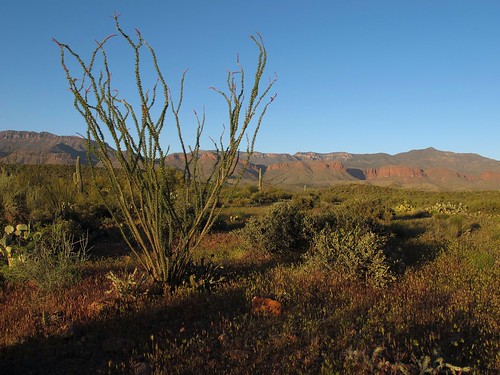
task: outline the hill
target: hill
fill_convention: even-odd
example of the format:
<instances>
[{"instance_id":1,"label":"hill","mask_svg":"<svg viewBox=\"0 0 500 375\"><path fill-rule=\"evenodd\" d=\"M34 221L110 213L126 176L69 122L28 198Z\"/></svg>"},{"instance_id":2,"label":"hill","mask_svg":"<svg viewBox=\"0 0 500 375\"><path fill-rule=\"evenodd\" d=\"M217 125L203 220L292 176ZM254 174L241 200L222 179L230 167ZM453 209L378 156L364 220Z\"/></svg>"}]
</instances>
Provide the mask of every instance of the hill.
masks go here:
<instances>
[{"instance_id":1,"label":"hill","mask_svg":"<svg viewBox=\"0 0 500 375\"><path fill-rule=\"evenodd\" d=\"M244 181L248 183L256 183L259 169L263 172L264 183L272 185L301 187L305 185L311 187L328 186L337 183L351 182L432 190L500 190L500 161L469 153L458 153L437 150L431 147L423 150L414 150L394 155L384 153L368 154L352 154L344 152L321 153L311 152L298 152L294 154L263 153L255 152L250 159L250 164L244 176ZM6 130L0 132L0 162L24 164L72 164L79 155L84 162L87 158L86 151L86 141L83 137L69 136L59 136L45 132L38 133L34 132ZM216 161L217 155L211 151L203 151L201 159L202 170L207 174ZM169 154L166 161L174 167L180 168L182 161L179 154ZM240 161L237 171L245 165ZM247 156L243 152L240 160L244 160Z\"/></svg>"}]
</instances>

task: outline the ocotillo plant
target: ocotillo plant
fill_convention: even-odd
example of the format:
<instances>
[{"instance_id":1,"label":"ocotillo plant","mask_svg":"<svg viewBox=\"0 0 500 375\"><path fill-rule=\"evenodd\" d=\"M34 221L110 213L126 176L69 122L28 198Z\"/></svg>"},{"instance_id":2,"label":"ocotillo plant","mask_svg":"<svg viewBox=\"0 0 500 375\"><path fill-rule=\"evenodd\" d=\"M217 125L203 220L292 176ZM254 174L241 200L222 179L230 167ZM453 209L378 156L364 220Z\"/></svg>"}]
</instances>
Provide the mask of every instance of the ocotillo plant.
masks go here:
<instances>
[{"instance_id":1,"label":"ocotillo plant","mask_svg":"<svg viewBox=\"0 0 500 375\"><path fill-rule=\"evenodd\" d=\"M265 100L276 79L261 87L261 81L266 64L267 54L260 35L251 37L259 51L256 70L250 90L246 90L246 76L238 60L238 71L227 73L227 91L215 90L222 96L228 106L228 134L223 133L214 145L217 155L215 166L207 177L202 174L200 164L200 142L205 122L205 115L199 116L195 113L197 122L196 136L191 146L186 146L180 116L186 72L181 76L178 102L173 101L170 88L161 72L155 51L136 29L135 40L123 31L115 14L116 33L132 50L135 61L134 79L137 89L137 97L129 101L119 97L112 81L112 73L105 47L114 36L109 36L95 48L87 64L70 46L56 41L60 48L62 66L74 98L74 106L88 124L88 160L92 160L91 155L95 155L104 167L112 189L104 199L118 223L118 213L124 226L118 226L132 251L136 254L142 265L155 280L174 288L187 279L192 260L191 253L212 226L223 205L221 201L221 189L234 173L239 160L239 149L243 139L247 139L247 165L263 118L274 97ZM172 178L165 160L169 150L164 151L160 139L170 109L172 116L172 124L182 151L183 168L181 181ZM141 72L146 70L142 61L152 61L151 69L158 79L150 91L144 87ZM81 71L81 77L77 80L68 67L76 65ZM119 213L111 210L112 205L118 205ZM109 149L107 142L115 147L115 151ZM91 165L95 182L95 166ZM118 174L115 165L119 166L122 171ZM131 105L135 101L139 102L137 107ZM110 133L111 143L106 137Z\"/></svg>"},{"instance_id":2,"label":"ocotillo plant","mask_svg":"<svg viewBox=\"0 0 500 375\"><path fill-rule=\"evenodd\" d=\"M73 174L73 181L79 193L83 193L83 182L82 178L80 160L80 156L77 156L75 164L75 171Z\"/></svg>"}]
</instances>

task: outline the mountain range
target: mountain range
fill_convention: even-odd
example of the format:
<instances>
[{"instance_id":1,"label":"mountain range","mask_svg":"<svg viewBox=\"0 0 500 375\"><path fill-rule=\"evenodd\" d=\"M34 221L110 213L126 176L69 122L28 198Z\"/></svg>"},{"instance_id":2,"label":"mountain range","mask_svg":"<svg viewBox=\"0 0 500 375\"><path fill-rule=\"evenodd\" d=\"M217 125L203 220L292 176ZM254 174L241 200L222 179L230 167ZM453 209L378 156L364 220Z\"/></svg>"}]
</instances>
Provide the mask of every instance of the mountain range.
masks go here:
<instances>
[{"instance_id":1,"label":"mountain range","mask_svg":"<svg viewBox=\"0 0 500 375\"><path fill-rule=\"evenodd\" d=\"M264 184L270 185L294 187L323 187L338 183L362 183L429 190L500 190L500 161L491 159L470 153L458 153L437 150L431 147L421 150L417 150L391 155L385 153L367 154L353 154L345 152L320 153L314 152L298 152L294 154L283 154L254 152L243 178L245 183L257 183L259 168L262 172ZM24 164L73 164L79 155L83 161L87 159L86 148L86 141L83 137L71 136L58 136L47 132L11 131L0 131L0 162ZM214 163L217 157L213 151L203 151L200 161L203 170L208 170ZM167 163L175 167L180 167L182 162L180 155L175 153L167 155ZM246 155L242 153L240 160L245 160Z\"/></svg>"}]
</instances>

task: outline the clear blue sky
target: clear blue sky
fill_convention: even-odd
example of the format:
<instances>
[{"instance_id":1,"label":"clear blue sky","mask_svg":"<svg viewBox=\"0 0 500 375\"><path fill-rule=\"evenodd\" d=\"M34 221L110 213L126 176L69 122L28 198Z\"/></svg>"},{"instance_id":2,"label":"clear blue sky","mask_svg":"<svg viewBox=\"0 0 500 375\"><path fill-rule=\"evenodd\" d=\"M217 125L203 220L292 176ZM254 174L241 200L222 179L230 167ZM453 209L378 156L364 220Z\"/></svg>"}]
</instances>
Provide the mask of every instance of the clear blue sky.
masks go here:
<instances>
[{"instance_id":1,"label":"clear blue sky","mask_svg":"<svg viewBox=\"0 0 500 375\"><path fill-rule=\"evenodd\" d=\"M235 69L235 56L240 53L242 65L250 72L254 66L256 50L248 36L256 32L262 33L269 55L267 78L278 74L277 99L270 108L256 145L258 151L292 153L300 151L368 153L385 152L392 154L431 146L443 150L474 153L500 160L500 1L494 0L335 1L257 0L184 0L180 1L96 0L77 1L67 0L1 0L0 21L3 32L0 66L0 129L47 131L62 135L85 133L85 125L74 109L59 62L59 51L51 37L69 44L78 52L86 54L95 46L95 42L114 32L113 11L121 13L122 26L130 31L137 27L156 50L162 68L175 93L181 72L189 67L184 108L186 132L194 125L191 109L207 109L207 137L217 135L225 121L226 110L220 97L207 87L214 86L223 87L227 69ZM115 82L124 93L132 83L125 78L129 51L113 46L110 51L120 80Z\"/></svg>"}]
</instances>

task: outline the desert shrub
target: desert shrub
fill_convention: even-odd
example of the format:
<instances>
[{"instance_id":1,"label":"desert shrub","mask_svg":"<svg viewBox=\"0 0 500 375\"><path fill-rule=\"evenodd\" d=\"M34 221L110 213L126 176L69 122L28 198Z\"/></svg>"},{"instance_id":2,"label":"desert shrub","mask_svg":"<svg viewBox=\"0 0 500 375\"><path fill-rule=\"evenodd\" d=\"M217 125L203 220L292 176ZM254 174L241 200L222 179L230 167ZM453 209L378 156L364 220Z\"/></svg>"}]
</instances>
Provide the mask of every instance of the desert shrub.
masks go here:
<instances>
[{"instance_id":1,"label":"desert shrub","mask_svg":"<svg viewBox=\"0 0 500 375\"><path fill-rule=\"evenodd\" d=\"M394 216L394 210L390 206L385 199L381 198L373 199L362 200L353 204L352 209L362 215L366 215L374 221L381 221L383 222L391 220Z\"/></svg>"},{"instance_id":2,"label":"desert shrub","mask_svg":"<svg viewBox=\"0 0 500 375\"><path fill-rule=\"evenodd\" d=\"M237 186L235 187L231 186L230 189L225 189L224 194L235 200L241 199L244 198L250 198L252 194L256 194L259 190L257 186L256 185L252 185L246 184L247 185Z\"/></svg>"},{"instance_id":3,"label":"desert shrub","mask_svg":"<svg viewBox=\"0 0 500 375\"><path fill-rule=\"evenodd\" d=\"M47 185L43 196L47 200L44 202L49 212L49 217L53 219L58 218L68 218L74 216L74 207L76 200L76 195L77 193L72 183L70 183L66 180L61 178L48 185Z\"/></svg>"},{"instance_id":4,"label":"desert shrub","mask_svg":"<svg viewBox=\"0 0 500 375\"><path fill-rule=\"evenodd\" d=\"M283 253L290 250L296 250L305 238L303 229L304 215L297 207L289 203L277 203L270 207L268 211L262 216L255 216L250 219L242 230L241 233L246 242L251 246L258 246L271 253Z\"/></svg>"},{"instance_id":5,"label":"desert shrub","mask_svg":"<svg viewBox=\"0 0 500 375\"><path fill-rule=\"evenodd\" d=\"M23 258L21 262L16 262L15 266L2 268L2 273L8 281L15 282L32 281L43 290L51 290L71 284L78 279L81 264L87 259L87 237L81 237L77 240L65 230L64 223L59 223L48 227L37 233L27 250L23 254Z\"/></svg>"},{"instance_id":6,"label":"desert shrub","mask_svg":"<svg viewBox=\"0 0 500 375\"><path fill-rule=\"evenodd\" d=\"M321 201L325 202L329 204L337 204L341 203L342 199L331 189L323 189L319 191Z\"/></svg>"},{"instance_id":7,"label":"desert shrub","mask_svg":"<svg viewBox=\"0 0 500 375\"><path fill-rule=\"evenodd\" d=\"M1 194L0 205L0 211L5 222L10 222L19 220L19 214L20 209L19 204L19 195L16 194L10 191Z\"/></svg>"},{"instance_id":8,"label":"desert shrub","mask_svg":"<svg viewBox=\"0 0 500 375\"><path fill-rule=\"evenodd\" d=\"M26 221L27 217L26 198L26 191L25 187L18 184L18 176L13 173L7 173L5 170L0 173L0 221L7 223L18 221Z\"/></svg>"},{"instance_id":9,"label":"desert shrub","mask_svg":"<svg viewBox=\"0 0 500 375\"><path fill-rule=\"evenodd\" d=\"M76 108L87 124L88 158L93 157L101 163L111 189L100 195L112 215L125 241L142 266L157 282L167 284L172 290L181 285L192 263L192 253L213 226L224 204L222 190L229 180L239 183L245 169L237 170L242 142L247 141L246 160L241 160L245 168L253 151L256 138L265 114L274 97L267 99L275 80L260 84L268 57L260 35L251 37L258 50L257 64L253 80L249 82L238 59L238 71L228 71L225 91L214 88L227 105L229 116L228 128L213 144L215 150L212 169L204 172L200 162L204 153L200 148L206 115L195 113L195 127L193 136L189 139L181 120L186 72L181 76L177 101L159 66L156 53L137 29L135 37L129 36L120 26L117 13L114 17L118 38L129 47L134 56L135 69L131 78L137 89L137 99L130 102L116 93L116 87L106 49L112 38L108 36L94 49L87 63L69 45L53 40L60 48L61 62ZM166 158L170 148L161 145L162 132L167 124L171 126L181 147L179 175L167 164ZM147 63L156 81L153 87L146 87L143 74ZM99 171L91 164L92 177L96 183Z\"/></svg>"},{"instance_id":10,"label":"desert shrub","mask_svg":"<svg viewBox=\"0 0 500 375\"><path fill-rule=\"evenodd\" d=\"M350 348L346 351L342 366L345 373L354 374L466 374L473 370L469 367L461 367L448 363L434 352L432 357L427 355L422 356L420 359L412 358L411 363L405 363L397 361L393 363L387 359L386 349L379 345L371 354L363 350L354 350ZM336 373L335 368L332 364L339 360L331 356L327 356L322 367L322 373Z\"/></svg>"},{"instance_id":11,"label":"desert shrub","mask_svg":"<svg viewBox=\"0 0 500 375\"><path fill-rule=\"evenodd\" d=\"M116 274L112 271L110 271L106 274L106 278L111 282L111 288L105 292L108 294L113 294L118 298L119 302L126 306L128 304L137 300L140 295L147 293L146 283L148 278L146 274L138 272L137 266L132 272L125 272L121 275Z\"/></svg>"},{"instance_id":12,"label":"desert shrub","mask_svg":"<svg viewBox=\"0 0 500 375\"><path fill-rule=\"evenodd\" d=\"M440 214L436 214L432 216L432 220L429 221L429 225L432 226L432 231L428 231L427 235L447 241L454 239L454 238L465 237L477 232L482 228L481 222L478 218L471 215L463 214L459 214L451 215L442 213Z\"/></svg>"},{"instance_id":13,"label":"desert shrub","mask_svg":"<svg viewBox=\"0 0 500 375\"><path fill-rule=\"evenodd\" d=\"M358 225L349 227L334 229L328 226L323 229L314 237L312 248L304 255L306 262L313 264L321 268L340 270L354 279L358 279L368 284L379 286L384 286L393 279L383 248L386 242L386 238Z\"/></svg>"},{"instance_id":14,"label":"desert shrub","mask_svg":"<svg viewBox=\"0 0 500 375\"><path fill-rule=\"evenodd\" d=\"M292 199L292 201L295 205L301 209L305 210L314 208L315 207L320 203L320 198L319 194L311 192L303 192L301 193L295 194Z\"/></svg>"},{"instance_id":15,"label":"desert shrub","mask_svg":"<svg viewBox=\"0 0 500 375\"><path fill-rule=\"evenodd\" d=\"M455 215L467 212L468 208L460 202L459 203L449 202L439 202L429 207L426 210L433 214Z\"/></svg>"},{"instance_id":16,"label":"desert shrub","mask_svg":"<svg viewBox=\"0 0 500 375\"><path fill-rule=\"evenodd\" d=\"M366 228L376 233L384 233L385 224L393 218L394 212L387 204L379 199L362 198L360 199L345 201L338 205L330 206L329 211L324 211L319 213L319 217L324 223L336 228L352 228L357 226Z\"/></svg>"},{"instance_id":17,"label":"desert shrub","mask_svg":"<svg viewBox=\"0 0 500 375\"><path fill-rule=\"evenodd\" d=\"M334 228L342 228L350 230L357 227L364 228L378 234L385 234L387 222L393 217L393 212L388 206L377 201L366 200L360 201L347 201L337 205L329 205L320 209L315 208L309 211L305 221L305 231L307 235L311 239L327 227Z\"/></svg>"},{"instance_id":18,"label":"desert shrub","mask_svg":"<svg viewBox=\"0 0 500 375\"><path fill-rule=\"evenodd\" d=\"M293 194L285 190L275 187L268 187L264 190L260 190L254 191L250 194L245 197L238 198L233 201L236 206L238 204L243 205L259 205L272 204L277 202L286 201L292 199ZM252 191L252 189L249 190Z\"/></svg>"},{"instance_id":19,"label":"desert shrub","mask_svg":"<svg viewBox=\"0 0 500 375\"><path fill-rule=\"evenodd\" d=\"M26 192L26 202L27 208L30 214L30 219L37 221L43 221L51 219L53 215L48 208L47 204L43 203L49 201L45 194L45 188L40 186L33 186Z\"/></svg>"}]
</instances>

